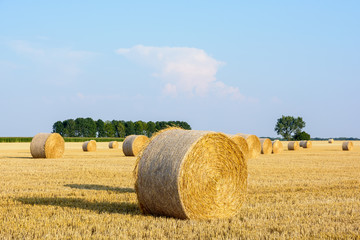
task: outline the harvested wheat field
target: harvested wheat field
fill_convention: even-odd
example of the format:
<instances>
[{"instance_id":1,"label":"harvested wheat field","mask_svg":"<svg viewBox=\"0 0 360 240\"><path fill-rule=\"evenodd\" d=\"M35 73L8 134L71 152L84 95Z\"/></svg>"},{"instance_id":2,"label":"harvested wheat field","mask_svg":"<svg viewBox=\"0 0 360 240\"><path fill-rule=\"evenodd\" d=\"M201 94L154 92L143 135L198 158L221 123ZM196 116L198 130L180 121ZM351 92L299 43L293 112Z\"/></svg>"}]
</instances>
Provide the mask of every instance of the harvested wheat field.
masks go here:
<instances>
[{"instance_id":1,"label":"harvested wheat field","mask_svg":"<svg viewBox=\"0 0 360 240\"><path fill-rule=\"evenodd\" d=\"M97 143L97 152L82 152L81 143L65 143L65 150L63 158L55 159L33 159L30 153L30 143L0 143L0 239L180 239L279 239L360 238L360 141L353 141L354 147L352 151L342 151L342 141L330 144L326 141L313 141L312 148L289 151L285 141L283 154L269 155L261 155L256 159L248 159L248 189L247 198L237 215L229 219L199 220L182 220L171 218L142 215L138 206L134 186L133 170L135 163L135 157L125 157L121 149L108 149L108 143Z\"/></svg>"}]
</instances>

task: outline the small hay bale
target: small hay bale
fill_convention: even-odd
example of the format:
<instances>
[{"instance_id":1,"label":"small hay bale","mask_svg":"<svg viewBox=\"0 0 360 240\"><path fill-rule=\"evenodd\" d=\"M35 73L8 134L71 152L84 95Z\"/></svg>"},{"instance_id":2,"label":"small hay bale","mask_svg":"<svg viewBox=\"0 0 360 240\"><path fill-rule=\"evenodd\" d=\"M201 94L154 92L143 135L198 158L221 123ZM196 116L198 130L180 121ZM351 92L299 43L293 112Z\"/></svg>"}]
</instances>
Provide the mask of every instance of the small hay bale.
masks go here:
<instances>
[{"instance_id":1,"label":"small hay bale","mask_svg":"<svg viewBox=\"0 0 360 240\"><path fill-rule=\"evenodd\" d=\"M298 150L300 146L299 147L299 142L295 141L292 141L288 143L288 150Z\"/></svg>"},{"instance_id":2,"label":"small hay bale","mask_svg":"<svg viewBox=\"0 0 360 240\"><path fill-rule=\"evenodd\" d=\"M130 135L126 137L123 143L122 149L125 156L137 156L141 151L145 145L149 142L149 138L147 136L141 135Z\"/></svg>"},{"instance_id":3,"label":"small hay bale","mask_svg":"<svg viewBox=\"0 0 360 240\"><path fill-rule=\"evenodd\" d=\"M96 146L96 142L95 140L91 140L89 141L85 141L82 146L84 152L85 151L92 152L96 151L97 145Z\"/></svg>"},{"instance_id":4,"label":"small hay bale","mask_svg":"<svg viewBox=\"0 0 360 240\"><path fill-rule=\"evenodd\" d=\"M243 154L245 159L248 159L249 151L248 143L247 142L245 138L241 136L237 135L228 135L228 137L234 141L240 149Z\"/></svg>"},{"instance_id":5,"label":"small hay bale","mask_svg":"<svg viewBox=\"0 0 360 240\"><path fill-rule=\"evenodd\" d=\"M272 142L272 153L275 154L281 153L283 150L283 143L282 145L281 141L277 140L273 141Z\"/></svg>"},{"instance_id":6,"label":"small hay bale","mask_svg":"<svg viewBox=\"0 0 360 240\"><path fill-rule=\"evenodd\" d=\"M239 210L246 197L247 181L247 163L242 154L239 147L226 134L205 131L170 129L159 133L155 136L137 159L134 171L136 180L135 188L141 212L148 214L173 217L183 219L204 219L227 218L234 216Z\"/></svg>"},{"instance_id":7,"label":"small hay bale","mask_svg":"<svg viewBox=\"0 0 360 240\"><path fill-rule=\"evenodd\" d=\"M329 138L328 143L334 143L334 139L330 139Z\"/></svg>"},{"instance_id":8,"label":"small hay bale","mask_svg":"<svg viewBox=\"0 0 360 240\"><path fill-rule=\"evenodd\" d=\"M272 152L272 143L270 139L266 138L260 138L259 141L260 139L261 147L261 154L265 154L265 155L273 153Z\"/></svg>"},{"instance_id":9,"label":"small hay bale","mask_svg":"<svg viewBox=\"0 0 360 240\"><path fill-rule=\"evenodd\" d=\"M30 146L30 151L33 158L61 158L63 155L65 147L65 143L63 138L60 134L56 133L40 133L36 135L35 135L32 140Z\"/></svg>"},{"instance_id":10,"label":"small hay bale","mask_svg":"<svg viewBox=\"0 0 360 240\"><path fill-rule=\"evenodd\" d=\"M342 150L347 151L351 151L353 148L353 142L351 141L346 141L344 142L343 142L342 146Z\"/></svg>"},{"instance_id":11,"label":"small hay bale","mask_svg":"<svg viewBox=\"0 0 360 240\"><path fill-rule=\"evenodd\" d=\"M119 143L116 141L110 141L109 144L109 148L111 149L115 149L119 148Z\"/></svg>"},{"instance_id":12,"label":"small hay bale","mask_svg":"<svg viewBox=\"0 0 360 240\"><path fill-rule=\"evenodd\" d=\"M248 158L250 159L254 159L256 158L260 155L261 151L261 144L259 138L255 135L238 133L237 135L241 136L245 138L248 144L249 150Z\"/></svg>"},{"instance_id":13,"label":"small hay bale","mask_svg":"<svg viewBox=\"0 0 360 240\"><path fill-rule=\"evenodd\" d=\"M312 146L312 142L309 140L305 141L300 141L300 142L299 146L303 148L311 148Z\"/></svg>"}]
</instances>

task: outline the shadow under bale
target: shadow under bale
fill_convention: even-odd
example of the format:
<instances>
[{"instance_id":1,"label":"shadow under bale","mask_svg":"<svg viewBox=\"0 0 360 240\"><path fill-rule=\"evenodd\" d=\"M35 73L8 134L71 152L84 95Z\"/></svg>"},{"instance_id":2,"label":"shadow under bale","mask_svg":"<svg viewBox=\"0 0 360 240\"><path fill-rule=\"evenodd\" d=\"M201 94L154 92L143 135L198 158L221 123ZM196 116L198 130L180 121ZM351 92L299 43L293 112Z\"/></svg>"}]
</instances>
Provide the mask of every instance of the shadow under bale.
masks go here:
<instances>
[{"instance_id":1,"label":"shadow under bale","mask_svg":"<svg viewBox=\"0 0 360 240\"><path fill-rule=\"evenodd\" d=\"M114 213L136 215L140 215L141 213L139 208L136 203L121 202L122 203L106 202L93 202L82 199L76 198L42 198L34 197L26 198L22 198L14 199L24 204L36 205L55 206L74 208L89 210L99 213Z\"/></svg>"},{"instance_id":2,"label":"shadow under bale","mask_svg":"<svg viewBox=\"0 0 360 240\"><path fill-rule=\"evenodd\" d=\"M68 187L77 189L96 190L112 191L122 193L133 193L136 191L132 188L122 188L109 186L93 184L66 184L65 187Z\"/></svg>"}]
</instances>

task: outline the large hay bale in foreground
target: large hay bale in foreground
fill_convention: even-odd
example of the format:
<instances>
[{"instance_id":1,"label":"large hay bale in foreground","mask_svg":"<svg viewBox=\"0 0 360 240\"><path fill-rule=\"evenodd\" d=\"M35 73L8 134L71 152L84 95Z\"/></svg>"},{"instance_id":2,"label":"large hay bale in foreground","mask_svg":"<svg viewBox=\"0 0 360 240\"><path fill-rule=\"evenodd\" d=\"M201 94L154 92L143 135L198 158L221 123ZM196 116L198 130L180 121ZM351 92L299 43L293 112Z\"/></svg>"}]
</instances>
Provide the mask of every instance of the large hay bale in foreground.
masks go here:
<instances>
[{"instance_id":1,"label":"large hay bale in foreground","mask_svg":"<svg viewBox=\"0 0 360 240\"><path fill-rule=\"evenodd\" d=\"M245 159L248 159L249 151L248 143L247 142L245 138L241 136L237 135L228 135L237 145L239 147L243 154Z\"/></svg>"},{"instance_id":2,"label":"large hay bale in foreground","mask_svg":"<svg viewBox=\"0 0 360 240\"><path fill-rule=\"evenodd\" d=\"M30 151L33 158L61 158L63 155L65 147L65 143L63 138L60 134L56 133L40 133L36 135L35 135L32 140L30 146Z\"/></svg>"},{"instance_id":3,"label":"large hay bale in foreground","mask_svg":"<svg viewBox=\"0 0 360 240\"><path fill-rule=\"evenodd\" d=\"M329 138L328 143L334 143L334 139L330 139Z\"/></svg>"},{"instance_id":4,"label":"large hay bale in foreground","mask_svg":"<svg viewBox=\"0 0 360 240\"><path fill-rule=\"evenodd\" d=\"M305 141L300 141L300 142L299 146L303 148L311 148L312 146L312 142L309 140Z\"/></svg>"},{"instance_id":5,"label":"large hay bale in foreground","mask_svg":"<svg viewBox=\"0 0 360 240\"><path fill-rule=\"evenodd\" d=\"M241 136L245 138L248 144L249 152L248 158L251 159L257 158L260 155L261 151L261 144L259 139L256 135L246 134L239 133L235 135L237 135Z\"/></svg>"},{"instance_id":6,"label":"large hay bale in foreground","mask_svg":"<svg viewBox=\"0 0 360 240\"><path fill-rule=\"evenodd\" d=\"M141 211L147 214L167 216L183 219L203 219L226 218L233 216L238 213L245 198L247 186L247 164L238 146L225 134L205 131L200 131L176 129L171 129L159 133L153 138L138 158L134 171L136 179L135 188Z\"/></svg>"},{"instance_id":7,"label":"large hay bale in foreground","mask_svg":"<svg viewBox=\"0 0 360 240\"><path fill-rule=\"evenodd\" d=\"M260 138L259 141L260 139L261 147L261 154L271 154L272 152L272 143L270 139L266 138Z\"/></svg>"},{"instance_id":8,"label":"large hay bale in foreground","mask_svg":"<svg viewBox=\"0 0 360 240\"><path fill-rule=\"evenodd\" d=\"M299 147L299 142L295 141L292 141L288 143L288 150L298 150L300 146Z\"/></svg>"},{"instance_id":9,"label":"large hay bale in foreground","mask_svg":"<svg viewBox=\"0 0 360 240\"><path fill-rule=\"evenodd\" d=\"M122 149L125 156L137 156L148 142L149 142L149 138L147 136L141 135L130 135L126 137L123 143Z\"/></svg>"},{"instance_id":10,"label":"large hay bale in foreground","mask_svg":"<svg viewBox=\"0 0 360 240\"><path fill-rule=\"evenodd\" d=\"M97 145L96 146L96 142L95 140L91 140L89 141L85 141L82 146L83 151L93 152L96 151Z\"/></svg>"},{"instance_id":11,"label":"large hay bale in foreground","mask_svg":"<svg viewBox=\"0 0 360 240\"><path fill-rule=\"evenodd\" d=\"M111 149L115 149L119 148L119 143L116 141L110 141L109 144L109 148Z\"/></svg>"},{"instance_id":12,"label":"large hay bale in foreground","mask_svg":"<svg viewBox=\"0 0 360 240\"><path fill-rule=\"evenodd\" d=\"M353 148L353 142L351 141L346 141L344 142L343 142L342 146L342 150L347 151L351 151Z\"/></svg>"},{"instance_id":13,"label":"large hay bale in foreground","mask_svg":"<svg viewBox=\"0 0 360 240\"><path fill-rule=\"evenodd\" d=\"M272 143L272 153L275 154L281 153L283 150L283 143L282 145L281 141L277 140L274 140Z\"/></svg>"}]
</instances>

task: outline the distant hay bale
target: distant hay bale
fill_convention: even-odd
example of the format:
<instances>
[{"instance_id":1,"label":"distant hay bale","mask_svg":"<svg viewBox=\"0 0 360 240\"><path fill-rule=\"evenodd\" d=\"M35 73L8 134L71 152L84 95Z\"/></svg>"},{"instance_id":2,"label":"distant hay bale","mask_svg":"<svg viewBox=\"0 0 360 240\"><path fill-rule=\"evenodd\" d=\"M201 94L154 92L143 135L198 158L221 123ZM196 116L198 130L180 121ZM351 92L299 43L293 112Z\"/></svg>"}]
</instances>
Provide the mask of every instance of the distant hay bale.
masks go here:
<instances>
[{"instance_id":1,"label":"distant hay bale","mask_svg":"<svg viewBox=\"0 0 360 240\"><path fill-rule=\"evenodd\" d=\"M300 142L299 146L303 148L311 148L312 146L312 142L309 140L305 141L300 141Z\"/></svg>"},{"instance_id":2,"label":"distant hay bale","mask_svg":"<svg viewBox=\"0 0 360 240\"><path fill-rule=\"evenodd\" d=\"M296 141L292 141L288 143L288 150L298 150L299 148L299 143Z\"/></svg>"},{"instance_id":3,"label":"distant hay bale","mask_svg":"<svg viewBox=\"0 0 360 240\"><path fill-rule=\"evenodd\" d=\"M204 219L227 218L235 215L239 210L246 197L247 181L247 163L242 154L239 147L225 134L205 131L171 129L159 133L154 137L138 158L134 171L136 180L135 188L140 208L144 214L148 214L173 217L183 219Z\"/></svg>"},{"instance_id":4,"label":"distant hay bale","mask_svg":"<svg viewBox=\"0 0 360 240\"><path fill-rule=\"evenodd\" d=\"M273 141L272 142L272 153L275 154L281 153L283 150L283 143L282 145L281 141L277 140Z\"/></svg>"},{"instance_id":5,"label":"distant hay bale","mask_svg":"<svg viewBox=\"0 0 360 240\"><path fill-rule=\"evenodd\" d=\"M116 141L110 141L109 144L109 148L111 149L115 149L119 148L119 143Z\"/></svg>"},{"instance_id":6,"label":"distant hay bale","mask_svg":"<svg viewBox=\"0 0 360 240\"><path fill-rule=\"evenodd\" d=\"M85 141L82 146L84 152L85 151L92 152L96 151L97 145L95 140L91 140L89 141Z\"/></svg>"},{"instance_id":7,"label":"distant hay bale","mask_svg":"<svg viewBox=\"0 0 360 240\"><path fill-rule=\"evenodd\" d=\"M130 135L126 137L123 143L122 149L125 156L137 156L143 148L149 141L149 139L147 136L141 135Z\"/></svg>"},{"instance_id":8,"label":"distant hay bale","mask_svg":"<svg viewBox=\"0 0 360 240\"><path fill-rule=\"evenodd\" d=\"M30 151L33 158L61 158L63 155L65 147L65 143L63 138L60 134L56 133L40 133L36 135L35 135L32 140L30 146Z\"/></svg>"},{"instance_id":9,"label":"distant hay bale","mask_svg":"<svg viewBox=\"0 0 360 240\"><path fill-rule=\"evenodd\" d=\"M257 158L260 155L261 151L261 144L259 138L255 135L238 133L237 135L241 136L245 138L248 144L249 151L248 158L251 159Z\"/></svg>"},{"instance_id":10,"label":"distant hay bale","mask_svg":"<svg viewBox=\"0 0 360 240\"><path fill-rule=\"evenodd\" d=\"M334 139L330 139L329 138L328 143L334 143Z\"/></svg>"},{"instance_id":11,"label":"distant hay bale","mask_svg":"<svg viewBox=\"0 0 360 240\"><path fill-rule=\"evenodd\" d=\"M272 143L270 139L266 138L260 138L259 141L260 139L261 147L261 154L271 154L272 152Z\"/></svg>"},{"instance_id":12,"label":"distant hay bale","mask_svg":"<svg viewBox=\"0 0 360 240\"><path fill-rule=\"evenodd\" d=\"M351 151L353 148L353 142L351 141L346 141L344 142L343 142L342 146L342 150L347 151Z\"/></svg>"},{"instance_id":13,"label":"distant hay bale","mask_svg":"<svg viewBox=\"0 0 360 240\"><path fill-rule=\"evenodd\" d=\"M237 135L228 135L239 147L243 154L245 159L248 159L249 151L248 143L247 142L245 138L241 136Z\"/></svg>"}]
</instances>

